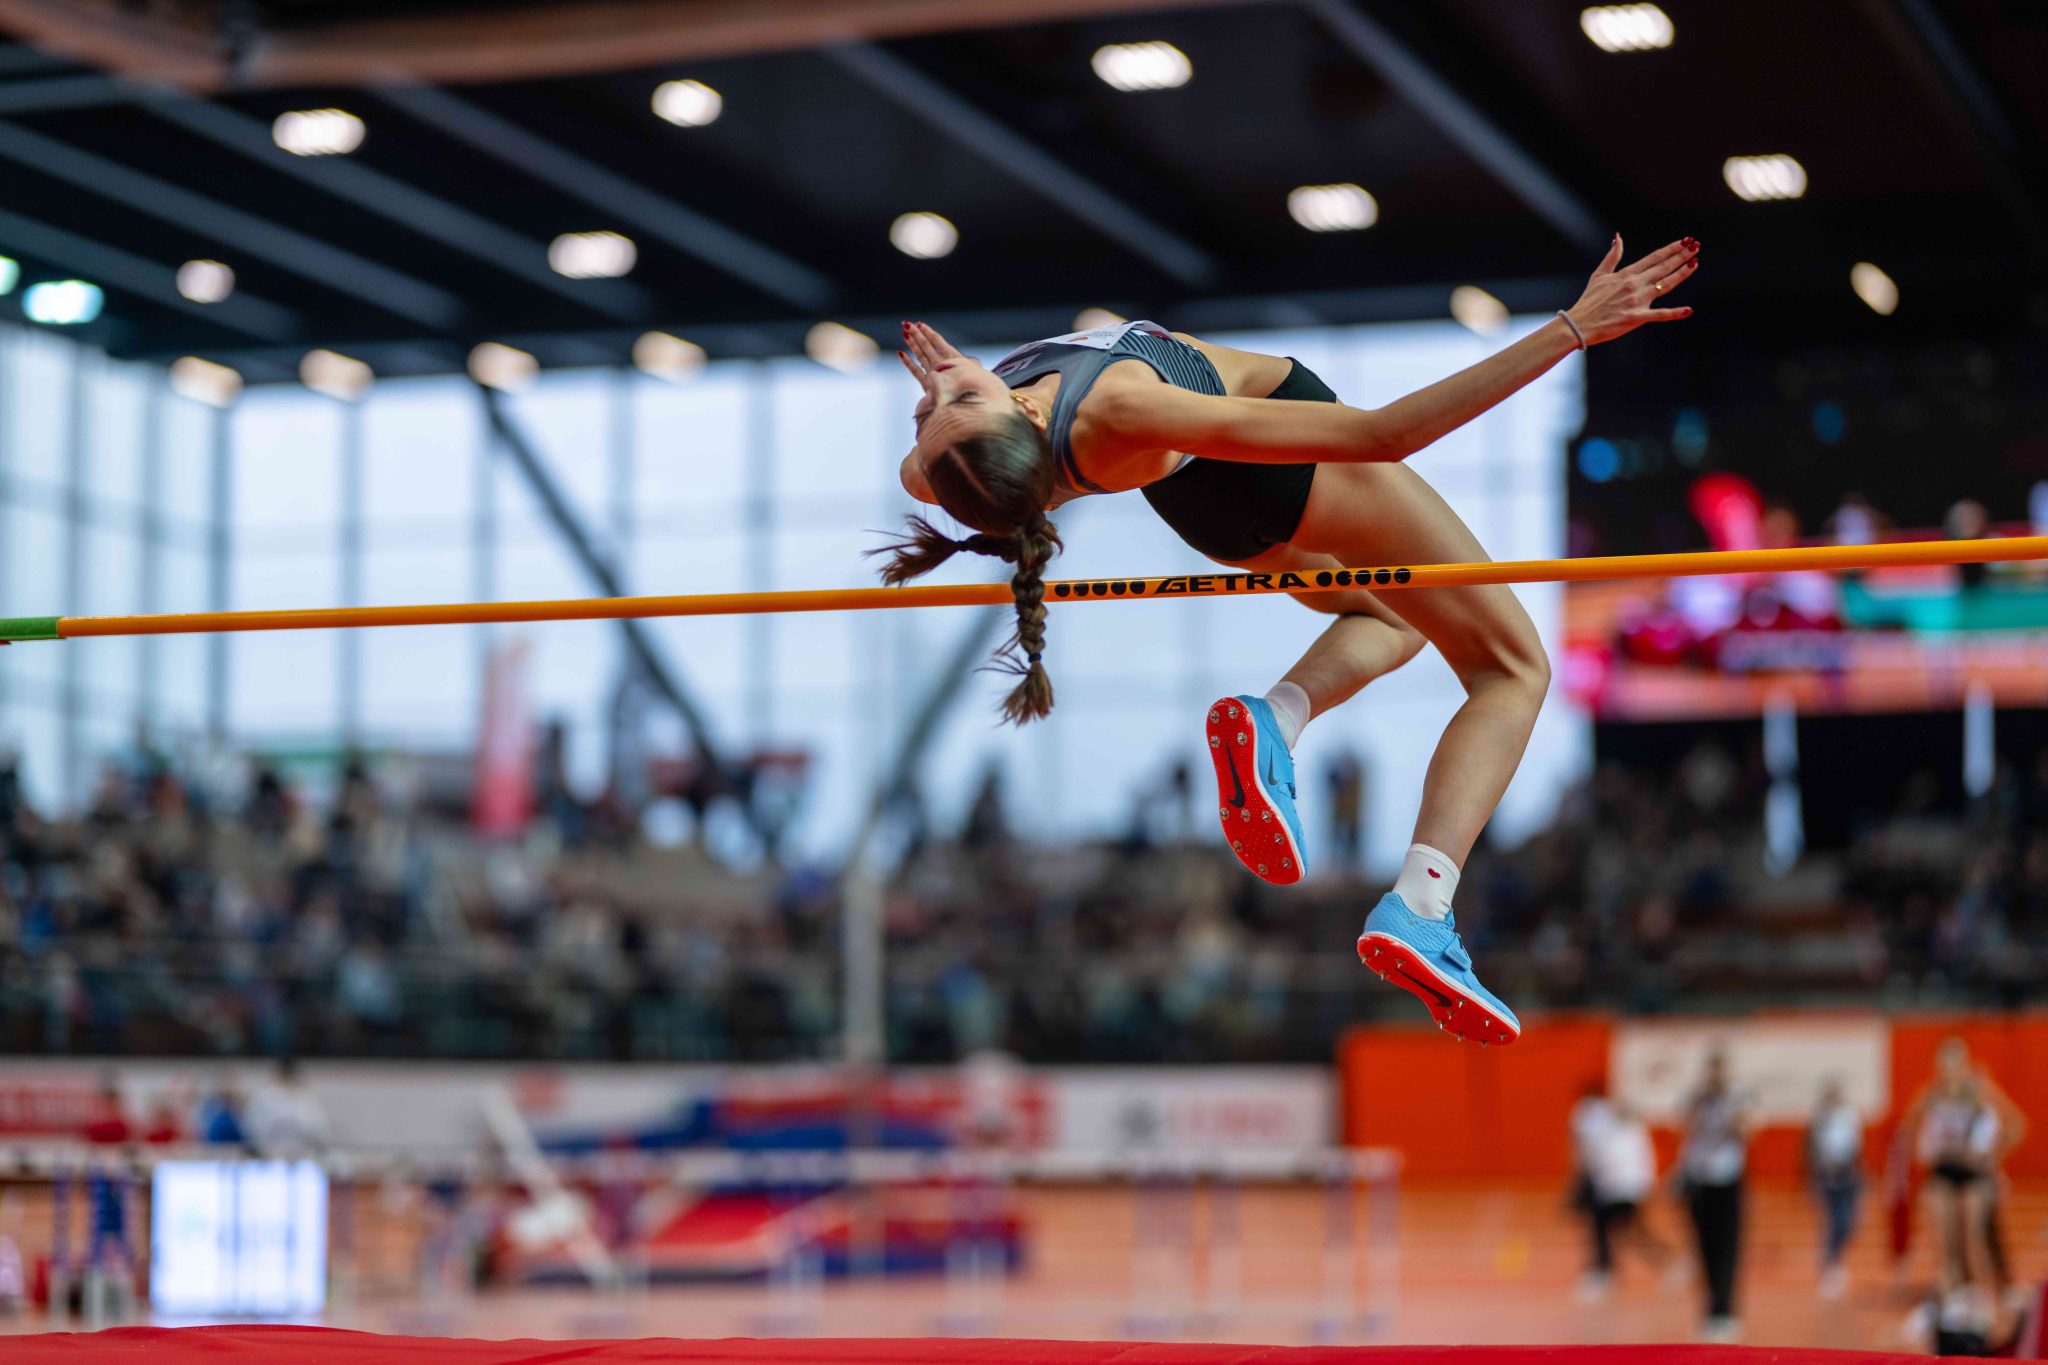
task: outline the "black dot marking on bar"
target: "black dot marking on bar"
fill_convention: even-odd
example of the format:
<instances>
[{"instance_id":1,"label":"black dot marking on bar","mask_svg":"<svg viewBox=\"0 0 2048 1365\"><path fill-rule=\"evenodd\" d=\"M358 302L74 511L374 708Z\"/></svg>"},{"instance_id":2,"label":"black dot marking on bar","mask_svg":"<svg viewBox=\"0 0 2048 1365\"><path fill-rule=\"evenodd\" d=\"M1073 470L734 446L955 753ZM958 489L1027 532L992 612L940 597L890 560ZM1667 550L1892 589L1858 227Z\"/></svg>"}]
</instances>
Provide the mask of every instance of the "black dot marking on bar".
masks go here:
<instances>
[{"instance_id":1,"label":"black dot marking on bar","mask_svg":"<svg viewBox=\"0 0 2048 1365\"><path fill-rule=\"evenodd\" d=\"M1341 570L1336 573L1336 581L1339 586L1350 586L1352 579L1352 574L1347 570Z\"/></svg>"},{"instance_id":2,"label":"black dot marking on bar","mask_svg":"<svg viewBox=\"0 0 2048 1365\"><path fill-rule=\"evenodd\" d=\"M1374 572L1373 578L1376 583L1382 585L1388 584L1392 579L1392 574L1390 570L1382 568Z\"/></svg>"},{"instance_id":3,"label":"black dot marking on bar","mask_svg":"<svg viewBox=\"0 0 2048 1365\"><path fill-rule=\"evenodd\" d=\"M1332 576L1329 572L1326 571L1317 573L1316 580L1317 585L1326 587L1331 585L1333 580Z\"/></svg>"},{"instance_id":4,"label":"black dot marking on bar","mask_svg":"<svg viewBox=\"0 0 2048 1365\"><path fill-rule=\"evenodd\" d=\"M1409 582L1412 576L1411 571L1406 567L1395 569L1393 573L1393 581L1399 584L1405 584Z\"/></svg>"},{"instance_id":5,"label":"black dot marking on bar","mask_svg":"<svg viewBox=\"0 0 2048 1365\"><path fill-rule=\"evenodd\" d=\"M1109 588L1107 582L1097 582L1092 585L1092 591L1095 596L1100 597L1105 597L1109 595Z\"/></svg>"},{"instance_id":6,"label":"black dot marking on bar","mask_svg":"<svg viewBox=\"0 0 2048 1365\"><path fill-rule=\"evenodd\" d=\"M1143 595L1146 590L1146 584L1142 581L1132 581L1129 585L1129 590L1132 595Z\"/></svg>"},{"instance_id":7,"label":"black dot marking on bar","mask_svg":"<svg viewBox=\"0 0 2048 1365\"><path fill-rule=\"evenodd\" d=\"M1055 584L1054 590L1055 596L1061 598L1067 598L1070 594L1070 589L1068 585L1064 583Z\"/></svg>"},{"instance_id":8,"label":"black dot marking on bar","mask_svg":"<svg viewBox=\"0 0 2048 1365\"><path fill-rule=\"evenodd\" d=\"M1127 586L1125 582L1121 581L1113 581L1111 584L1111 590L1114 595L1123 595L1126 591Z\"/></svg>"}]
</instances>

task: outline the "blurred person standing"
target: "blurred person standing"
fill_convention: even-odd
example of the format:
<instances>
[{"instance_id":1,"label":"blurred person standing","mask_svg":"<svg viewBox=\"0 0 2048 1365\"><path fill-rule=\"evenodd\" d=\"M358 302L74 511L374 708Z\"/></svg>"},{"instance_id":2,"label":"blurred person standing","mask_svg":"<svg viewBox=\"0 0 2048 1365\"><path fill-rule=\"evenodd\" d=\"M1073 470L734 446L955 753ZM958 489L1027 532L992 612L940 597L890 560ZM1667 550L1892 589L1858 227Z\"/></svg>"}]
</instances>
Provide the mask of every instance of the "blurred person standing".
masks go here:
<instances>
[{"instance_id":1,"label":"blurred person standing","mask_svg":"<svg viewBox=\"0 0 2048 1365\"><path fill-rule=\"evenodd\" d=\"M1614 1109L1607 1096L1604 1081L1594 1077L1585 1083L1570 1112L1568 1122L1573 1158L1570 1206L1588 1220L1593 1250L1592 1262L1582 1283L1582 1297L1597 1297L1608 1269L1608 1259L1595 1216L1597 1206L1592 1179L1597 1150L1614 1121Z\"/></svg>"},{"instance_id":2,"label":"blurred person standing","mask_svg":"<svg viewBox=\"0 0 2048 1365\"><path fill-rule=\"evenodd\" d=\"M1365 814L1365 794L1366 774L1363 762L1353 750L1345 749L1335 755L1325 771L1329 802L1329 825L1331 842L1339 867L1349 874L1361 870Z\"/></svg>"},{"instance_id":3,"label":"blurred person standing","mask_svg":"<svg viewBox=\"0 0 2048 1365\"><path fill-rule=\"evenodd\" d=\"M327 1145L328 1123L319 1099L304 1082L295 1058L287 1056L280 1059L273 1080L254 1089L247 1107L245 1128L250 1145L262 1156L273 1159L301 1157L319 1153Z\"/></svg>"},{"instance_id":4,"label":"blurred person standing","mask_svg":"<svg viewBox=\"0 0 2048 1365\"><path fill-rule=\"evenodd\" d=\"M1937 1049L1934 1075L1909 1104L1895 1132L1892 1166L1895 1187L1911 1190L1913 1171L1922 1173L1925 1210L1936 1231L1937 1283L1947 1289L1979 1282L1986 1290L2002 1294L2011 1280L2000 1215L2003 1158L2025 1137L2029 1121L2009 1095L1975 1062L1961 1038L1949 1038ZM1902 1264L1906 1248L1894 1247Z\"/></svg>"},{"instance_id":5,"label":"blurred person standing","mask_svg":"<svg viewBox=\"0 0 2048 1365\"><path fill-rule=\"evenodd\" d=\"M191 1124L192 1133L196 1140L207 1145L240 1147L247 1142L243 1117L244 1105L238 1082L232 1073L223 1073L195 1106Z\"/></svg>"},{"instance_id":6,"label":"blurred person standing","mask_svg":"<svg viewBox=\"0 0 2048 1365\"><path fill-rule=\"evenodd\" d=\"M1824 1299L1838 1299L1846 1287L1846 1271L1843 1265L1843 1253L1856 1225L1864 1184L1862 1161L1864 1126L1861 1113L1846 1100L1840 1081L1831 1079L1825 1084L1806 1135L1805 1150L1811 1184L1823 1221L1823 1252L1818 1294Z\"/></svg>"},{"instance_id":7,"label":"blurred person standing","mask_svg":"<svg viewBox=\"0 0 2048 1365\"><path fill-rule=\"evenodd\" d=\"M1640 1212L1656 1185L1656 1158L1650 1130L1639 1114L1625 1105L1611 1105L1608 1117L1592 1133L1592 1141L1586 1154L1586 1185L1595 1265L1582 1285L1582 1296L1590 1301L1602 1297L1612 1277L1615 1251L1625 1241L1633 1244L1651 1263L1660 1264L1669 1257L1669 1248L1645 1227Z\"/></svg>"},{"instance_id":8,"label":"blurred person standing","mask_svg":"<svg viewBox=\"0 0 2048 1365\"><path fill-rule=\"evenodd\" d=\"M1730 1343L1740 1338L1736 1301L1747 1154L1747 1127L1743 1100L1730 1083L1726 1055L1717 1050L1709 1055L1703 1083L1687 1103L1685 1135L1677 1166L1685 1201L1693 1223L1708 1292L1707 1311L1701 1330L1704 1340Z\"/></svg>"}]
</instances>

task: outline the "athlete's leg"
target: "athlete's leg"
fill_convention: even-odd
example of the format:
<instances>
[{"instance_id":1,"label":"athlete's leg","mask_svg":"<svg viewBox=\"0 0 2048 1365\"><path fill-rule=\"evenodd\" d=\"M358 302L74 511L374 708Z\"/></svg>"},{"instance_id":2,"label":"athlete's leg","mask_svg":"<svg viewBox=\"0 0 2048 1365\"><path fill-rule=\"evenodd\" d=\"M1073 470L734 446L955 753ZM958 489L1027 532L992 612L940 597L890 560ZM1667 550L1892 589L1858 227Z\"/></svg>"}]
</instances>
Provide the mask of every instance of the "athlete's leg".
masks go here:
<instances>
[{"instance_id":1,"label":"athlete's leg","mask_svg":"<svg viewBox=\"0 0 2048 1365\"><path fill-rule=\"evenodd\" d=\"M1369 683L1409 662L1427 643L1422 634L1370 591L1354 590L1296 593L1295 599L1311 609L1337 617L1280 680L1300 687L1309 699L1311 717L1323 714L1348 700ZM1253 562L1232 566L1257 572L1291 571L1300 574L1344 567L1334 556L1309 553L1290 546L1278 546Z\"/></svg>"},{"instance_id":2,"label":"athlete's leg","mask_svg":"<svg viewBox=\"0 0 2048 1365\"><path fill-rule=\"evenodd\" d=\"M1441 737L1426 775L1414 838L1462 865L1517 768L1549 684L1549 666L1532 622L1507 586L1405 589L1381 599L1439 649L1468 694ZM1488 556L1449 505L1412 470L1401 464L1327 465L1320 467L1293 547L1334 557L1346 565L1481 561Z\"/></svg>"},{"instance_id":3,"label":"athlete's leg","mask_svg":"<svg viewBox=\"0 0 2048 1365\"><path fill-rule=\"evenodd\" d=\"M1357 944L1361 959L1384 978L1419 997L1446 1032L1483 1042L1511 1043L1521 1032L1512 1010L1481 983L1456 928L1451 906L1463 864L1519 763L1549 683L1548 665L1533 625L1508 588L1494 586L1402 590L1384 601L1435 645L1462 684L1467 698L1444 730L1425 776L1415 834L1394 889L1371 910ZM1304 517L1292 541L1296 548L1332 555L1352 566L1479 561L1486 557L1477 540L1442 499L1413 471L1400 464L1325 465L1318 469Z\"/></svg>"},{"instance_id":4,"label":"athlete's leg","mask_svg":"<svg viewBox=\"0 0 2048 1365\"><path fill-rule=\"evenodd\" d=\"M1305 839L1296 804L1295 768L1290 750L1309 718L1354 696L1365 684L1411 659L1424 643L1421 637L1366 591L1295 594L1306 605L1338 616L1282 680L1263 696L1250 693L1220 699L1208 709L1206 734L1218 785L1218 812L1228 844L1247 869L1271 883L1286 885L1298 881L1306 873ZM1254 561L1231 566L1259 572L1308 572L1341 566L1329 559L1280 546Z\"/></svg>"}]
</instances>

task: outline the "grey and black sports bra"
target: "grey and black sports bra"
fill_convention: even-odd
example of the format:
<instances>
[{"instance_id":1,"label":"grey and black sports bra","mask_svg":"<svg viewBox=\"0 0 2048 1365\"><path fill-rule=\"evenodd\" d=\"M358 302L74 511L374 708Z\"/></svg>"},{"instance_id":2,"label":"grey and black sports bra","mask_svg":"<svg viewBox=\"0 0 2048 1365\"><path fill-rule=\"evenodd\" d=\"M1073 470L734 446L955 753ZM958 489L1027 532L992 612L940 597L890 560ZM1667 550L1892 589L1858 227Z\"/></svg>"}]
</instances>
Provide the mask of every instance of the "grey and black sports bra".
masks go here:
<instances>
[{"instance_id":1,"label":"grey and black sports bra","mask_svg":"<svg viewBox=\"0 0 2048 1365\"><path fill-rule=\"evenodd\" d=\"M1149 365L1169 384L1199 393L1220 396L1226 392L1219 374L1209 359L1196 348L1171 336L1165 329L1150 321L1125 322L1030 343L1008 354L991 371L1015 389L1056 371L1062 376L1048 425L1048 437L1059 464L1060 482L1068 492L1076 494L1109 492L1081 474L1071 448L1070 433L1078 408L1103 371L1120 360L1139 360ZM1176 470L1195 457L1186 455Z\"/></svg>"}]
</instances>

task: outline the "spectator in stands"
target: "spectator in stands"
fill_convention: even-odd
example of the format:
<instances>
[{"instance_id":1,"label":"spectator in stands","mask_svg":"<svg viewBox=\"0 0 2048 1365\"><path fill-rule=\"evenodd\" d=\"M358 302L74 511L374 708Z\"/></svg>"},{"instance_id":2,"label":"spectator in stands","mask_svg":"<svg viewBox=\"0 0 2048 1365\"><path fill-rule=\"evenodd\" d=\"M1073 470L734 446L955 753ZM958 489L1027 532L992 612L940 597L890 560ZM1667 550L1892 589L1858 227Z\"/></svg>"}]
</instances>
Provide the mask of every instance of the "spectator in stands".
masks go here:
<instances>
[{"instance_id":1,"label":"spectator in stands","mask_svg":"<svg viewBox=\"0 0 2048 1365\"><path fill-rule=\"evenodd\" d=\"M1974 539L1986 537L1990 532L1989 515L1983 504L1974 499L1965 498L1954 504L1944 517L1944 534L1951 539ZM1986 580L1988 570L1985 564L1965 564L1958 567L1959 580L1966 591L1975 589Z\"/></svg>"},{"instance_id":2,"label":"spectator in stands","mask_svg":"<svg viewBox=\"0 0 2048 1365\"><path fill-rule=\"evenodd\" d=\"M1861 492L1851 490L1843 495L1842 500L1826 520L1824 529L1831 542L1837 545L1867 545L1879 542L1890 529L1889 519L1876 509Z\"/></svg>"},{"instance_id":3,"label":"spectator in stands","mask_svg":"<svg viewBox=\"0 0 2048 1365\"><path fill-rule=\"evenodd\" d=\"M1694 1228L1707 1289L1707 1303L1702 1335L1707 1341L1730 1342L1740 1339L1736 1300L1742 1232L1742 1213L1747 1154L1747 1123L1744 1098L1732 1088L1726 1055L1718 1050L1709 1055L1705 1077L1687 1105L1685 1135L1679 1159L1679 1174Z\"/></svg>"},{"instance_id":4,"label":"spectator in stands","mask_svg":"<svg viewBox=\"0 0 2048 1365\"><path fill-rule=\"evenodd\" d=\"M1809 1178L1823 1220L1823 1246L1819 1293L1823 1299L1839 1299L1847 1284L1844 1251L1855 1226L1864 1184L1862 1161L1864 1129L1862 1114L1847 1101L1840 1081L1827 1081L1806 1134L1805 1148Z\"/></svg>"}]
</instances>

